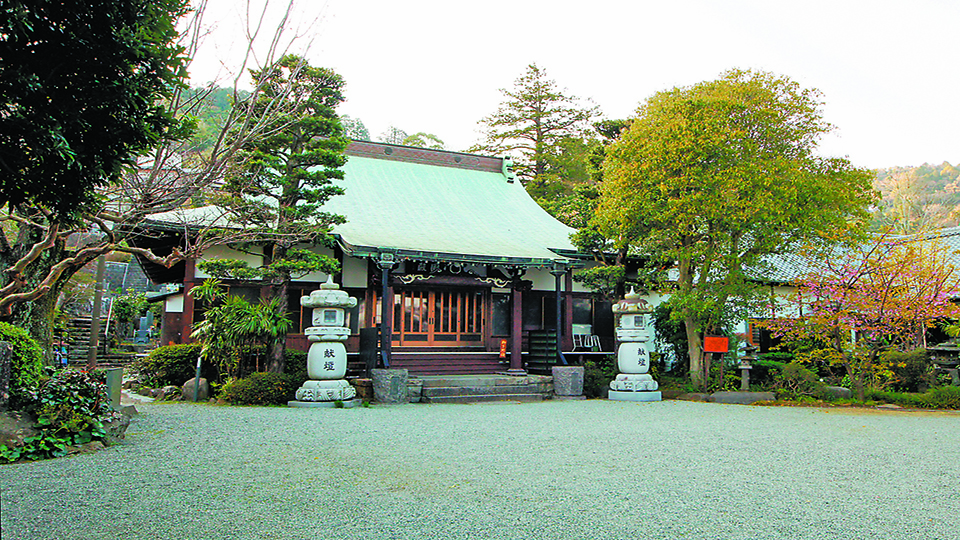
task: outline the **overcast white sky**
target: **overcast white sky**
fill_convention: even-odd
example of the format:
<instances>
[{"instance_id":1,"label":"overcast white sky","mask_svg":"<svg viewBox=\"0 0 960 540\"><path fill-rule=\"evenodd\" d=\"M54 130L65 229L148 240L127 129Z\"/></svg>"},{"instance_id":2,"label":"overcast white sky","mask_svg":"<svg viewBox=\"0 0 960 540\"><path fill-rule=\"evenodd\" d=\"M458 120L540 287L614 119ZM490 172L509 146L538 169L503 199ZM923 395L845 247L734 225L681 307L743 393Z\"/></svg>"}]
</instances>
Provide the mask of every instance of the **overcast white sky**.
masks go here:
<instances>
[{"instance_id":1,"label":"overcast white sky","mask_svg":"<svg viewBox=\"0 0 960 540\"><path fill-rule=\"evenodd\" d=\"M306 36L313 39L307 55L312 64L333 68L347 80L346 101L339 111L362 120L374 138L392 125L411 133L422 131L438 135L450 150L463 150L477 139L477 121L494 111L501 100L500 88L510 88L529 63L537 62L560 87L599 106L607 118L631 117L641 101L658 91L717 78L724 71L733 67L776 72L823 93L825 118L838 129L820 145L825 156L848 156L856 165L874 168L960 161L960 0L813 0L795 1L761 0L558 1L490 0L469 3L452 0L330 0L305 6L296 19L303 24L320 16ZM212 0L218 24L193 71L196 82L213 79L213 57L229 64L241 51L233 22L239 18L236 0Z\"/></svg>"}]
</instances>

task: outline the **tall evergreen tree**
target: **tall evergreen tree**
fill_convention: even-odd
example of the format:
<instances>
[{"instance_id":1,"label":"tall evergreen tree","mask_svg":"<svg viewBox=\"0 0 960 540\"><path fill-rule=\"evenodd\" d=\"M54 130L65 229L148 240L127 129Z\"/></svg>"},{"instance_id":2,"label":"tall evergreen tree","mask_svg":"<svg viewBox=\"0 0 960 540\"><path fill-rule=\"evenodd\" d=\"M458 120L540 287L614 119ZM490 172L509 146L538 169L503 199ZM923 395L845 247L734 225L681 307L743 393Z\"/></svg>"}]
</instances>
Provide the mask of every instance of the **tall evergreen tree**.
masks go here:
<instances>
[{"instance_id":1,"label":"tall evergreen tree","mask_svg":"<svg viewBox=\"0 0 960 540\"><path fill-rule=\"evenodd\" d=\"M340 118L346 136L351 139L355 140L370 141L371 137L367 128L364 124L361 119L352 117L347 115L342 115Z\"/></svg>"},{"instance_id":2,"label":"tall evergreen tree","mask_svg":"<svg viewBox=\"0 0 960 540\"><path fill-rule=\"evenodd\" d=\"M253 106L255 114L261 114L260 107L274 107L284 111L271 119L272 124L263 137L248 142L243 149L245 160L242 170L228 181L226 188L230 195L221 200L231 211L233 221L245 229L257 231L264 262L259 268L248 268L236 261L213 261L203 267L213 275L261 279L270 285L272 298L281 298L276 308L286 313L288 290L291 279L317 270L332 273L337 270L337 261L303 248L304 244L328 244L332 241L328 234L332 225L344 222L344 217L321 211L324 201L343 192L332 180L343 178L344 150L349 143L334 109L343 101L343 79L331 70L310 66L304 59L294 55L287 55L273 66L253 73L255 83L263 89ZM269 371L283 372L285 340L281 340L270 352Z\"/></svg>"},{"instance_id":3,"label":"tall evergreen tree","mask_svg":"<svg viewBox=\"0 0 960 540\"><path fill-rule=\"evenodd\" d=\"M79 0L72 2L41 0L10 0L0 10L0 142L0 206L8 204L15 208L38 204L61 220L97 205L97 189L118 181L132 158L156 145L175 121L159 102L170 94L184 72L185 61L174 22L188 9L186 0Z\"/></svg>"},{"instance_id":4,"label":"tall evergreen tree","mask_svg":"<svg viewBox=\"0 0 960 540\"><path fill-rule=\"evenodd\" d=\"M483 139L469 150L476 152L500 155L516 152L516 172L538 187L547 182L551 164L561 152L560 145L566 138L584 138L590 129L590 122L600 114L597 106L582 106L579 99L557 88L556 82L548 77L546 71L535 64L529 64L525 73L515 81L514 89L501 89L504 99L497 111L479 121L483 130Z\"/></svg>"}]
</instances>

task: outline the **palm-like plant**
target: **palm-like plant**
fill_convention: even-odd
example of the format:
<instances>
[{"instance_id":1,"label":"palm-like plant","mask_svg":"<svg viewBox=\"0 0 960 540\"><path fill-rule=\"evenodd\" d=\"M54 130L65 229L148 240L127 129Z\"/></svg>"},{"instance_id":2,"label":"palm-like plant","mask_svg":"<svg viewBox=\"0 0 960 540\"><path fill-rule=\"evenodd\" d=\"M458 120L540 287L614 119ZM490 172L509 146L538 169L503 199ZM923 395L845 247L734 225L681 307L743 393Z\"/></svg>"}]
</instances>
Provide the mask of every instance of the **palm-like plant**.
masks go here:
<instances>
[{"instance_id":1,"label":"palm-like plant","mask_svg":"<svg viewBox=\"0 0 960 540\"><path fill-rule=\"evenodd\" d=\"M205 314L205 319L197 324L191 336L202 343L201 356L206 360L218 365L221 372L231 376L237 376L244 350L256 346L267 346L277 342L284 337L292 325L291 321L281 306L281 299L277 298L253 304L238 296L225 294L220 281L216 279L209 279L201 285L194 288L191 292L195 299L206 303L211 306Z\"/></svg>"}]
</instances>

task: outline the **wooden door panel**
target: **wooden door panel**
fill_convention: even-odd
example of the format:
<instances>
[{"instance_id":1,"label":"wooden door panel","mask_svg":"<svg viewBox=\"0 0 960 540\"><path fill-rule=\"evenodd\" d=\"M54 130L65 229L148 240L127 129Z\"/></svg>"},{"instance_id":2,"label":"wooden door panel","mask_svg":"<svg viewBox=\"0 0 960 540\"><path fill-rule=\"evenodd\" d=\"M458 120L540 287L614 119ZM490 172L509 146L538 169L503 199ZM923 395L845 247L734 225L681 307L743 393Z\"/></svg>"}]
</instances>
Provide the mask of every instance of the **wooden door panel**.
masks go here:
<instances>
[{"instance_id":1,"label":"wooden door panel","mask_svg":"<svg viewBox=\"0 0 960 540\"><path fill-rule=\"evenodd\" d=\"M394 296L394 341L401 346L474 346L483 344L484 326L483 308L485 295L483 290L412 290L396 289Z\"/></svg>"}]
</instances>

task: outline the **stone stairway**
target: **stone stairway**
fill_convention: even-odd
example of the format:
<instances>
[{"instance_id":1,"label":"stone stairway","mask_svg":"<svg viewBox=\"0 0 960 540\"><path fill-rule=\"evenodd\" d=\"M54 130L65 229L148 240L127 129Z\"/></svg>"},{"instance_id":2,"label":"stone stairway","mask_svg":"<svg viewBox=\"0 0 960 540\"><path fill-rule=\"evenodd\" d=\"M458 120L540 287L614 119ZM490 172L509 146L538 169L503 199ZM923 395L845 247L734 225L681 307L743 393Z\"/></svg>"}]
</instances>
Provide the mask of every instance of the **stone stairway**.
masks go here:
<instances>
[{"instance_id":1,"label":"stone stairway","mask_svg":"<svg viewBox=\"0 0 960 540\"><path fill-rule=\"evenodd\" d=\"M462 376L420 376L416 378L421 382L420 401L427 403L465 403L499 401L516 401L527 402L540 401L552 398L553 386L552 376L530 375L521 377L502 375L464 375Z\"/></svg>"},{"instance_id":2,"label":"stone stairway","mask_svg":"<svg viewBox=\"0 0 960 540\"><path fill-rule=\"evenodd\" d=\"M89 349L89 344L92 321L91 317L77 317L67 322L69 338L67 342L68 360L70 365L81 365L86 363ZM100 352L97 356L98 367L123 367L133 362L139 356L155 347L152 343L146 346L133 348L123 351L116 351L112 350L107 353ZM105 317L101 322L101 331L105 328L106 321Z\"/></svg>"}]
</instances>

